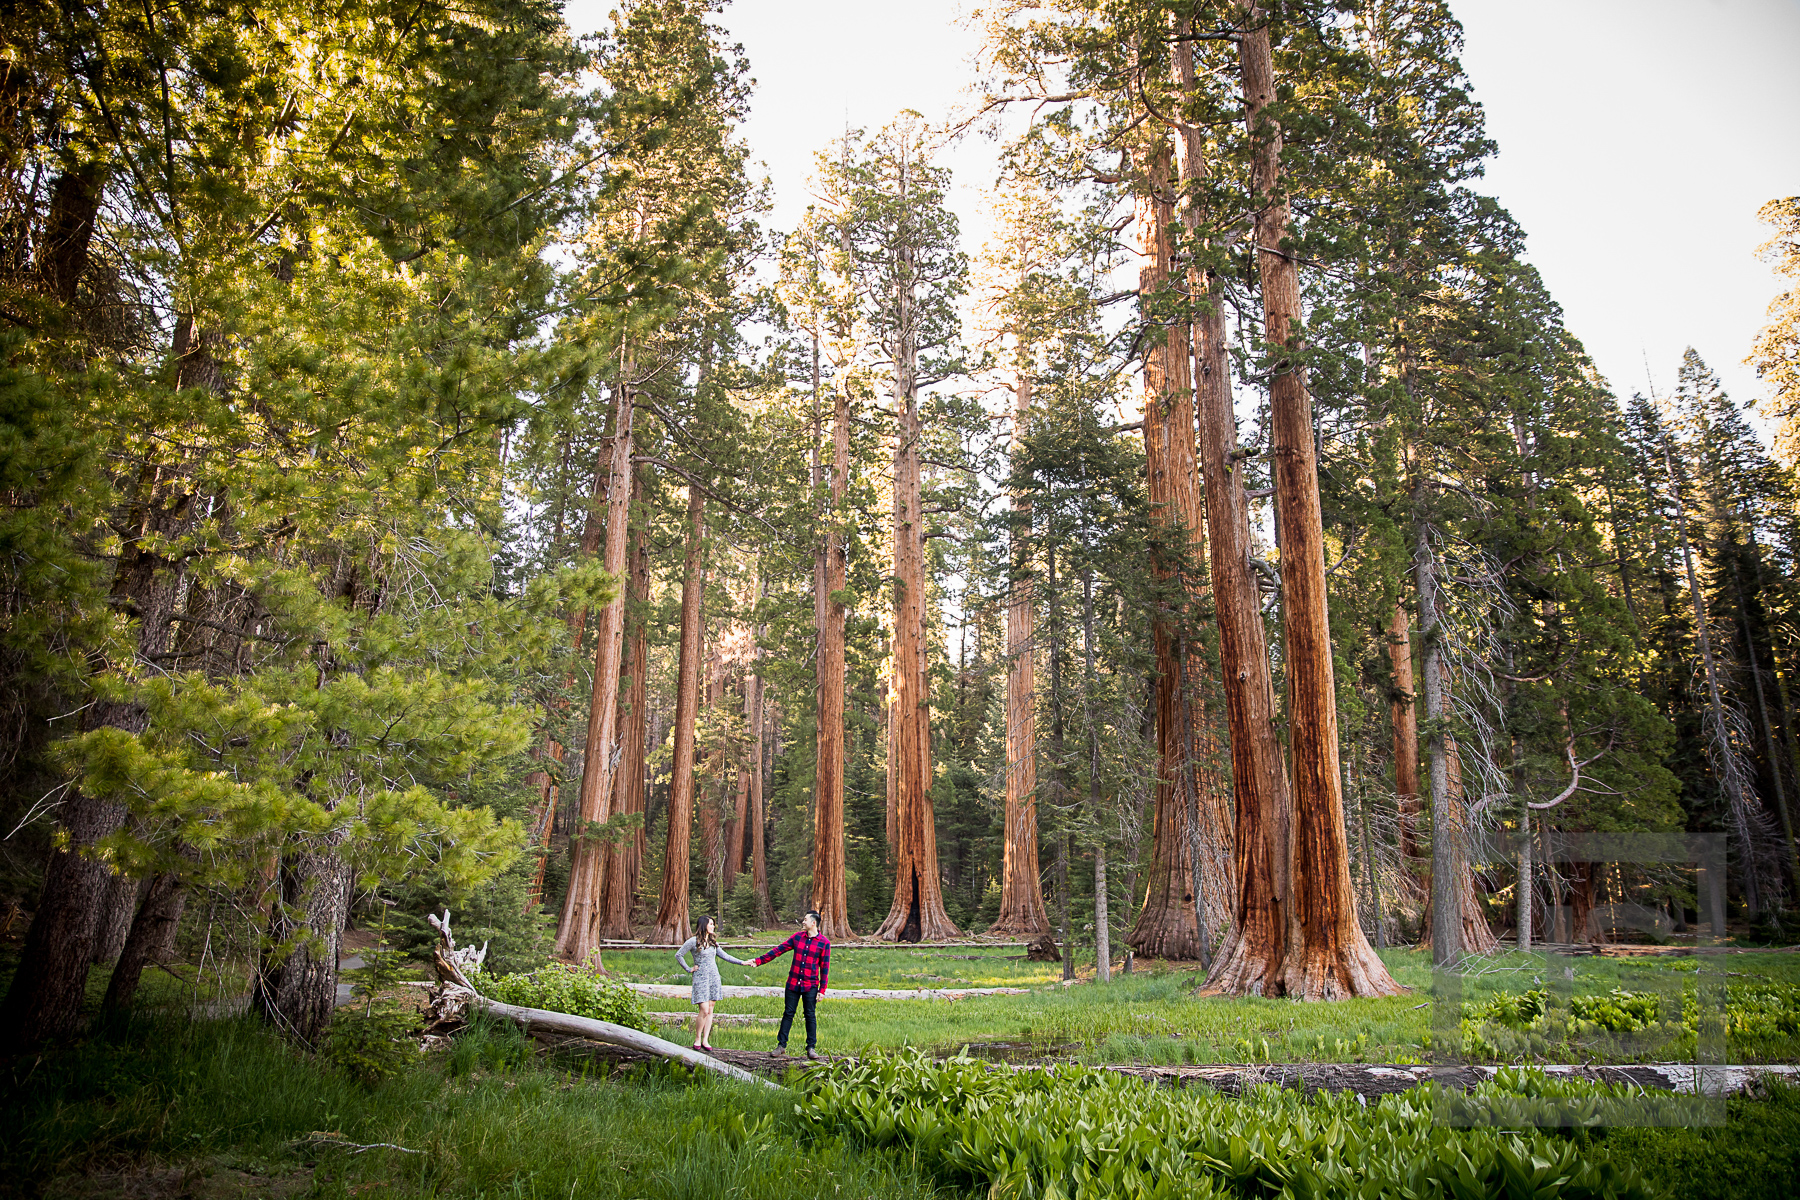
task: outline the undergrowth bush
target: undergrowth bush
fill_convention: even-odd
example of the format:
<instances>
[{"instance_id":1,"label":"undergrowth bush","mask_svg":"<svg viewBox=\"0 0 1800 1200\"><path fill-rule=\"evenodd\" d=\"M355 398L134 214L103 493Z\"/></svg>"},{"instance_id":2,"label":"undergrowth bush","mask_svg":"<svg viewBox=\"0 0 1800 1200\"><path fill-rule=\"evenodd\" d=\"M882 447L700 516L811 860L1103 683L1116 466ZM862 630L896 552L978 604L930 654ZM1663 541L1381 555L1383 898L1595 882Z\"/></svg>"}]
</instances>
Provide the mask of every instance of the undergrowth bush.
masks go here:
<instances>
[{"instance_id":1,"label":"undergrowth bush","mask_svg":"<svg viewBox=\"0 0 1800 1200\"><path fill-rule=\"evenodd\" d=\"M418 1045L411 1035L417 1020L415 1014L387 1005L379 1005L368 1011L344 1009L335 1014L322 1050L327 1060L364 1086L374 1087L404 1070L419 1057Z\"/></svg>"},{"instance_id":2,"label":"undergrowth bush","mask_svg":"<svg viewBox=\"0 0 1800 1200\"><path fill-rule=\"evenodd\" d=\"M474 982L483 995L504 1003L537 1008L605 1021L641 1030L648 1030L649 1024L642 997L624 982L585 971L552 966L530 974L483 976Z\"/></svg>"},{"instance_id":3,"label":"undergrowth bush","mask_svg":"<svg viewBox=\"0 0 1800 1200\"><path fill-rule=\"evenodd\" d=\"M1571 996L1560 1006L1547 988L1516 993L1503 992L1480 1004L1463 1004L1460 1054L1473 1058L1503 1059L1527 1054L1567 1056L1572 1048L1598 1053L1629 1054L1650 1044L1661 1048L1660 1058L1682 1059L1693 1055L1701 1017L1698 995L1683 995L1678 1013L1658 994L1615 987L1604 994ZM1785 983L1762 982L1728 986L1724 1028L1734 1053L1748 1057L1787 1057L1795 1051L1792 1039L1800 1034L1800 987Z\"/></svg>"},{"instance_id":4,"label":"undergrowth bush","mask_svg":"<svg viewBox=\"0 0 1800 1200\"><path fill-rule=\"evenodd\" d=\"M870 1058L807 1075L796 1114L823 1135L850 1137L900 1152L950 1186L981 1188L997 1200L1049 1200L1053 1197L1132 1197L1136 1200L1188 1200L1228 1196L1338 1197L1443 1196L1467 1200L1637 1200L1652 1194L1633 1170L1583 1155L1570 1140L1535 1132L1448 1128L1433 1121L1434 1089L1423 1088L1367 1104L1354 1094L1313 1096L1264 1085L1238 1100L1199 1090L1172 1091L1100 1070L995 1070L966 1058L938 1064L913 1056Z\"/></svg>"},{"instance_id":5,"label":"undergrowth bush","mask_svg":"<svg viewBox=\"0 0 1800 1200\"><path fill-rule=\"evenodd\" d=\"M418 1058L418 1046L413 1034L418 1014L386 995L399 979L404 965L404 953L387 945L385 920L378 945L362 951L363 966L343 972L343 976L352 986L356 1004L338 1009L335 1013L322 1049L326 1059L358 1082L372 1088L398 1074Z\"/></svg>"}]
</instances>

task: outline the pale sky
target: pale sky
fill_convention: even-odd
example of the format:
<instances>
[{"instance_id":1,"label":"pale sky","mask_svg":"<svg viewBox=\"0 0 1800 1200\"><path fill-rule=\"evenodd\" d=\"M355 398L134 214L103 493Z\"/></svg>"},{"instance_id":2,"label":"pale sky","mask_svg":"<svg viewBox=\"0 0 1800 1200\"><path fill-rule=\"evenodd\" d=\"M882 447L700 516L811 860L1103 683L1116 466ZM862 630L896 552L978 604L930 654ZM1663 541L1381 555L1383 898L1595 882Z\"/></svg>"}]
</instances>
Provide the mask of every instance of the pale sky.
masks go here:
<instances>
[{"instance_id":1,"label":"pale sky","mask_svg":"<svg viewBox=\"0 0 1800 1200\"><path fill-rule=\"evenodd\" d=\"M1478 188L1497 197L1525 227L1530 257L1563 307L1568 325L1621 396L1646 387L1646 365L1658 391L1670 387L1684 347L1694 344L1739 401L1762 395L1760 384L1742 362L1779 283L1753 251L1768 235L1754 213L1769 198L1800 193L1800 0L1450 0L1467 33L1463 61L1500 151ZM936 121L965 100L977 35L962 25L958 0L910 0L905 5L818 0L736 0L720 19L744 47L757 83L746 138L774 183L777 207L769 223L788 229L803 209L814 154L848 126L878 128L905 107ZM945 159L957 176L956 206L973 253L986 226L980 190L992 181L992 147L968 141ZM601 25L612 3L571 0L568 19L578 31Z\"/></svg>"}]
</instances>

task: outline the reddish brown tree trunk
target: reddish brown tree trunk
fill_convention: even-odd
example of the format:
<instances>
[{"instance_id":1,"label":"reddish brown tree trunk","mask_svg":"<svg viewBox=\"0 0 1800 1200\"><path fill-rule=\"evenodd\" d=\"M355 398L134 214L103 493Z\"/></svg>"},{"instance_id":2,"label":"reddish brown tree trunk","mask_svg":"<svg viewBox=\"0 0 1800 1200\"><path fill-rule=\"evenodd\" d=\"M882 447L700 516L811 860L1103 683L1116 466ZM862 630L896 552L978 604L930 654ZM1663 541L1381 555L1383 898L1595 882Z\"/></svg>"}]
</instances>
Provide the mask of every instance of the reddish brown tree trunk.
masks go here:
<instances>
[{"instance_id":1,"label":"reddish brown tree trunk","mask_svg":"<svg viewBox=\"0 0 1800 1200\"><path fill-rule=\"evenodd\" d=\"M1005 700L1005 743L1006 763L1001 900L998 916L990 932L1032 938L1048 932L1050 925L1042 893L1038 849L1035 699L1035 619L1030 564L1031 503L1026 495L1013 496L1012 569L1006 613L1007 690ZM1032 383L1021 366L1016 383L1013 431L1015 454L1023 447L1032 401Z\"/></svg>"},{"instance_id":2,"label":"reddish brown tree trunk","mask_svg":"<svg viewBox=\"0 0 1800 1200\"><path fill-rule=\"evenodd\" d=\"M702 651L702 597L704 589L704 496L697 487L690 487L688 504L689 528L682 595L677 700L661 899L650 941L659 943L684 942L690 933L688 892L691 832L694 816L694 776L697 715L701 697Z\"/></svg>"},{"instance_id":3,"label":"reddish brown tree trunk","mask_svg":"<svg viewBox=\"0 0 1800 1200\"><path fill-rule=\"evenodd\" d=\"M750 784L750 772L748 766L743 766L738 769L732 817L726 822L723 871L723 887L725 894L731 891L743 866L743 852L747 821Z\"/></svg>"},{"instance_id":4,"label":"reddish brown tree trunk","mask_svg":"<svg viewBox=\"0 0 1800 1200\"><path fill-rule=\"evenodd\" d=\"M702 776L696 787L696 804L699 820L704 873L706 880L706 911L718 916L718 902L722 896L722 882L725 856L726 774L729 769L723 747L715 743L700 752L707 765ZM722 709L724 697L724 658L721 647L716 641L707 652L706 709L716 717Z\"/></svg>"},{"instance_id":5,"label":"reddish brown tree trunk","mask_svg":"<svg viewBox=\"0 0 1800 1200\"><path fill-rule=\"evenodd\" d=\"M588 961L599 949L603 876L605 844L594 836L595 827L609 820L615 785L615 747L618 740L618 694L624 646L626 591L623 587L629 539L624 534L629 522L633 445L633 386L623 381L617 392L609 468L606 528L617 534L606 539L603 566L621 585L615 598L601 608L597 622L596 653L577 813L577 833L571 841L570 877L555 950L559 957L580 963Z\"/></svg>"},{"instance_id":6,"label":"reddish brown tree trunk","mask_svg":"<svg viewBox=\"0 0 1800 1200\"><path fill-rule=\"evenodd\" d=\"M1570 897L1568 935L1571 944L1602 940L1590 927L1592 915L1595 905L1596 884L1599 865L1591 862L1569 863Z\"/></svg>"},{"instance_id":7,"label":"reddish brown tree trunk","mask_svg":"<svg viewBox=\"0 0 1800 1200\"><path fill-rule=\"evenodd\" d=\"M621 690L619 724L621 735L619 764L615 773L613 814L643 814L645 810L648 639L646 605L648 601L649 571L645 533L640 519L631 525L627 588L627 627L630 634L622 670L630 686ZM633 936L632 919L646 839L641 821L636 828L608 844L602 884L601 937L611 939L628 939ZM632 477L632 510L641 505L644 481L642 468L635 468Z\"/></svg>"},{"instance_id":8,"label":"reddish brown tree trunk","mask_svg":"<svg viewBox=\"0 0 1800 1200\"><path fill-rule=\"evenodd\" d=\"M1420 803L1419 754L1415 687L1410 632L1409 615L1403 602L1396 600L1388 633L1387 644L1395 691L1390 706L1392 733L1395 790L1398 803L1400 848L1403 858L1410 863L1422 856L1416 835Z\"/></svg>"},{"instance_id":9,"label":"reddish brown tree trunk","mask_svg":"<svg viewBox=\"0 0 1800 1200\"><path fill-rule=\"evenodd\" d=\"M765 763L764 729L766 718L765 688L759 675L752 678L753 697L751 722L752 756L749 829L750 855L753 886L757 898L758 920L765 927L773 923L773 908L770 900L766 850L766 824L764 783Z\"/></svg>"},{"instance_id":10,"label":"reddish brown tree trunk","mask_svg":"<svg viewBox=\"0 0 1800 1200\"><path fill-rule=\"evenodd\" d=\"M1226 937L1236 925L1237 875L1235 852L1235 804L1227 765L1230 760L1228 714L1214 690L1217 665L1199 642L1190 637L1184 657L1191 743L1186 752L1194 764L1189 788L1196 821L1190 835L1203 926L1202 950L1210 953L1214 930ZM1232 406L1220 311L1183 324L1180 331L1193 353L1181 360L1183 409L1164 426L1171 431L1172 460L1184 521L1190 532L1191 569L1198 573L1189 591L1204 609L1210 582L1207 515L1198 443L1199 405L1208 401L1203 389L1220 388L1228 412ZM1177 142L1179 177L1185 187L1196 187L1205 173L1204 140L1198 127L1183 125ZM1176 41L1174 59L1178 84L1186 92L1196 85L1191 41ZM1190 304L1216 290L1216 282L1204 277L1190 253L1185 272ZM1202 236L1199 206L1191 200L1181 206L1180 216L1191 244L1197 246ZM1216 365L1206 355L1222 356ZM1217 349L1207 342L1216 334Z\"/></svg>"},{"instance_id":11,"label":"reddish brown tree trunk","mask_svg":"<svg viewBox=\"0 0 1800 1200\"><path fill-rule=\"evenodd\" d=\"M897 783L896 773L891 769L894 752L898 739L897 718L898 710L890 680L889 685L882 688L885 698L882 706L886 724L884 751L890 769L886 772L885 789L884 834L890 856L895 852L898 823L896 811Z\"/></svg>"},{"instance_id":12,"label":"reddish brown tree trunk","mask_svg":"<svg viewBox=\"0 0 1800 1200\"><path fill-rule=\"evenodd\" d=\"M944 908L939 872L931 784L930 712L926 654L926 583L920 442L922 435L917 393L917 343L911 294L902 291L899 308L900 347L896 364L894 398L897 415L893 483L894 604L893 707L888 762L894 793L895 890L890 912L875 936L889 940L942 940L958 935ZM902 248L902 278L911 278L910 250ZM905 175L902 171L900 203L905 204Z\"/></svg>"},{"instance_id":13,"label":"reddish brown tree trunk","mask_svg":"<svg viewBox=\"0 0 1800 1200\"><path fill-rule=\"evenodd\" d=\"M815 573L815 615L818 638L817 675L817 734L811 907L821 914L823 932L834 939L852 936L847 910L844 795L845 745L846 606L835 598L847 588L847 546L842 527L849 469L849 396L845 385L833 389L831 507ZM815 469L815 488L823 482Z\"/></svg>"},{"instance_id":14,"label":"reddish brown tree trunk","mask_svg":"<svg viewBox=\"0 0 1800 1200\"><path fill-rule=\"evenodd\" d=\"M1144 438L1149 502L1173 549L1187 541L1177 483L1179 451L1170 443L1180 440L1178 408L1191 428L1192 413L1186 399L1188 346L1182 330L1152 310L1165 302L1170 268L1169 239L1173 210L1169 198L1169 149L1159 136L1147 162L1141 161L1137 217L1140 256L1139 301L1144 340L1143 365ZM1157 666L1157 723L1158 765L1152 847L1145 902L1128 943L1143 956L1185 960L1201 958L1185 789L1192 786L1191 765L1185 753L1188 713L1186 689L1178 646L1178 616L1166 609L1154 621L1153 636ZM1166 582L1176 575L1175 566L1158 560L1155 573Z\"/></svg>"},{"instance_id":15,"label":"reddish brown tree trunk","mask_svg":"<svg viewBox=\"0 0 1800 1200\"><path fill-rule=\"evenodd\" d=\"M528 908L541 903L550 842L559 795L555 772L547 769L528 774L526 782L538 791L538 799L530 813L531 844L541 850L528 895ZM611 478L611 439L604 439L597 454L593 490L584 519L579 551L583 558L594 556L599 550ZM568 615L572 647L579 650L588 616L587 606L581 606ZM565 747L547 732L537 757L560 766L564 760Z\"/></svg>"},{"instance_id":16,"label":"reddish brown tree trunk","mask_svg":"<svg viewBox=\"0 0 1800 1200\"><path fill-rule=\"evenodd\" d=\"M1231 759L1234 803L1233 839L1234 892L1231 928L1206 980L1209 991L1257 994L1269 989L1269 964L1284 961L1291 922L1289 838L1292 814L1287 772L1277 734L1277 713L1258 586L1250 563L1252 551L1248 502L1236 456L1238 448L1222 287L1217 277L1190 269L1190 290L1199 300L1194 319L1199 470L1204 483L1212 578ZM1206 172L1201 131L1185 127L1181 139L1183 180L1192 188ZM1196 86L1190 42L1177 42L1175 53L1177 76L1184 90ZM1190 203L1186 220L1191 234L1198 237L1200 222Z\"/></svg>"},{"instance_id":17,"label":"reddish brown tree trunk","mask_svg":"<svg viewBox=\"0 0 1800 1200\"><path fill-rule=\"evenodd\" d=\"M1202 651L1189 652L1185 618L1179 608L1159 615L1153 632L1158 664L1158 770L1154 832L1145 903L1128 943L1141 955L1174 959L1210 958L1200 930L1196 880L1204 889L1209 929L1229 926L1231 914L1229 875L1216 869L1228 856L1226 801L1195 753L1209 740L1203 717L1205 686ZM1138 228L1141 255L1139 290L1145 325L1144 376L1144 433L1149 500L1165 529L1175 557L1155 564L1159 577L1174 582L1182 601L1204 599L1198 573L1203 567L1204 545L1193 432L1194 417L1186 319L1161 319L1155 309L1167 303L1174 218L1167 144L1160 140L1140 166ZM1197 847L1204 858L1197 872L1194 855Z\"/></svg>"},{"instance_id":18,"label":"reddish brown tree trunk","mask_svg":"<svg viewBox=\"0 0 1800 1200\"><path fill-rule=\"evenodd\" d=\"M1254 227L1265 314L1265 339L1276 355L1270 379L1270 436L1281 560L1282 611L1292 766L1291 915L1284 956L1274 960L1241 936L1233 950L1241 959L1228 973L1236 990L1256 990L1310 1000L1393 994L1401 991L1367 941L1356 918L1344 824L1332 657L1328 621L1322 524L1312 430L1312 406L1300 364L1282 355L1296 351L1302 313L1296 264L1282 246L1289 236L1289 208L1280 193L1281 128L1265 111L1276 98L1267 12L1250 0L1241 0L1246 19L1239 46L1247 124L1256 145L1251 178L1258 206ZM1261 956L1265 967L1259 972L1250 959Z\"/></svg>"},{"instance_id":19,"label":"reddish brown tree trunk","mask_svg":"<svg viewBox=\"0 0 1800 1200\"><path fill-rule=\"evenodd\" d=\"M625 731L625 754L622 767L629 769L628 793L633 806L631 810L642 818L646 815L648 798L647 757L650 745L660 745L660 737L650 738L648 676L650 668L648 627L651 578L647 528L640 527L632 556L632 590L639 604L632 655L631 720ZM627 871L628 917L636 909L642 884L642 868L648 852L648 833L641 819L637 825L626 861ZM639 467L635 475L634 492L641 500L645 468Z\"/></svg>"}]
</instances>

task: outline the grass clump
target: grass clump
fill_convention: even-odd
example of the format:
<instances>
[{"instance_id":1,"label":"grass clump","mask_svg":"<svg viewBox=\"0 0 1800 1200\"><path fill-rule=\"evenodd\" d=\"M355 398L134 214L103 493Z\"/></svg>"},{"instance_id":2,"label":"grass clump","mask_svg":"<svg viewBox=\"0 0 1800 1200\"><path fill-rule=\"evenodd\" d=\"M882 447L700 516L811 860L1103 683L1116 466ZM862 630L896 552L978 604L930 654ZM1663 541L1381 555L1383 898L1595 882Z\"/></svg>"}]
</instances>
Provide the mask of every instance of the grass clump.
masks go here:
<instances>
[{"instance_id":1,"label":"grass clump","mask_svg":"<svg viewBox=\"0 0 1800 1200\"><path fill-rule=\"evenodd\" d=\"M370 1087L294 1048L252 1018L192 1023L170 1019L124 1026L47 1058L14 1060L0 1094L0 1197L76 1194L162 1195L170 1176L211 1196L222 1182L239 1191L278 1187L282 1194L446 1198L610 1196L668 1200L710 1195L741 1200L931 1200L936 1190L917 1172L874 1151L838 1142L813 1142L791 1113L793 1097L669 1069L604 1074L551 1069L511 1025L477 1023L451 1046ZM192 1181L215 1175L214 1190L202 1191Z\"/></svg>"}]
</instances>

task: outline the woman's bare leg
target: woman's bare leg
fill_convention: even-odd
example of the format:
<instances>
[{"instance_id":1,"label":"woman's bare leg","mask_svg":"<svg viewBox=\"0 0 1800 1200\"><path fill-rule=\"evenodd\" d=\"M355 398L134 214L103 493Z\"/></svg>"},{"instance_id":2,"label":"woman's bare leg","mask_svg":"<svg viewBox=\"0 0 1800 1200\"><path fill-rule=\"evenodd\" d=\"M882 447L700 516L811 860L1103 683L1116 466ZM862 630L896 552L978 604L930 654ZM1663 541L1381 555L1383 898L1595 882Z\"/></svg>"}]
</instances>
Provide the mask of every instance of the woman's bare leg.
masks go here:
<instances>
[{"instance_id":1,"label":"woman's bare leg","mask_svg":"<svg viewBox=\"0 0 1800 1200\"><path fill-rule=\"evenodd\" d=\"M708 1001L700 1003L700 1015L697 1023L698 1029L697 1044L702 1048L710 1049L710 1035L713 1018L714 1002Z\"/></svg>"}]
</instances>

